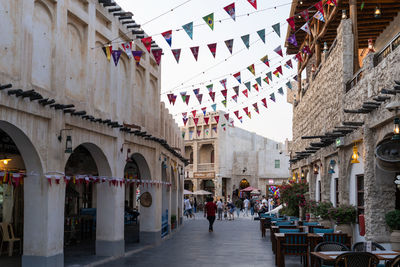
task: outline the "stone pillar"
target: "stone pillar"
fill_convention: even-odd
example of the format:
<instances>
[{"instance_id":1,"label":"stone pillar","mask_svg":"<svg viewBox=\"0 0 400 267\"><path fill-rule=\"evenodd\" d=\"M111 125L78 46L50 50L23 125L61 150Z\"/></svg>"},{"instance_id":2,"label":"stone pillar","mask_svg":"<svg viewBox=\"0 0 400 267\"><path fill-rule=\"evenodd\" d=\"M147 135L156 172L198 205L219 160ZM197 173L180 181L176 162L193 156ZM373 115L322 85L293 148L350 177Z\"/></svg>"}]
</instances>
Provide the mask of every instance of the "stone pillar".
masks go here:
<instances>
[{"instance_id":1,"label":"stone pillar","mask_svg":"<svg viewBox=\"0 0 400 267\"><path fill-rule=\"evenodd\" d=\"M349 1L350 7L350 18L352 22L352 26L354 39L353 62L354 63L353 72L356 73L359 69L360 68L359 63L358 43L358 35L357 16L357 0L351 0Z\"/></svg>"},{"instance_id":2,"label":"stone pillar","mask_svg":"<svg viewBox=\"0 0 400 267\"><path fill-rule=\"evenodd\" d=\"M124 204L125 186L111 186L107 183L99 183L97 186L97 208L96 231L96 255L101 256L121 256L125 253L124 232Z\"/></svg>"},{"instance_id":3,"label":"stone pillar","mask_svg":"<svg viewBox=\"0 0 400 267\"><path fill-rule=\"evenodd\" d=\"M349 197L350 179L350 175L349 170L350 172L349 163L349 156L347 152L348 148L344 148L339 150L338 154L339 162L336 164L340 164L338 169L339 173L338 179L339 183L339 205L342 204L349 204Z\"/></svg>"},{"instance_id":4,"label":"stone pillar","mask_svg":"<svg viewBox=\"0 0 400 267\"><path fill-rule=\"evenodd\" d=\"M145 244L157 244L161 242L161 228L162 206L162 192L165 185L156 186L150 187L152 186L141 185L140 189L142 194L146 192L149 192L152 198L152 202L150 207L145 207L140 204L140 239L140 243Z\"/></svg>"},{"instance_id":5,"label":"stone pillar","mask_svg":"<svg viewBox=\"0 0 400 267\"><path fill-rule=\"evenodd\" d=\"M195 142L192 147L193 151L193 172L197 172L198 163L199 163L198 151L199 151L197 142ZM198 133L193 133L196 134Z\"/></svg>"}]
</instances>

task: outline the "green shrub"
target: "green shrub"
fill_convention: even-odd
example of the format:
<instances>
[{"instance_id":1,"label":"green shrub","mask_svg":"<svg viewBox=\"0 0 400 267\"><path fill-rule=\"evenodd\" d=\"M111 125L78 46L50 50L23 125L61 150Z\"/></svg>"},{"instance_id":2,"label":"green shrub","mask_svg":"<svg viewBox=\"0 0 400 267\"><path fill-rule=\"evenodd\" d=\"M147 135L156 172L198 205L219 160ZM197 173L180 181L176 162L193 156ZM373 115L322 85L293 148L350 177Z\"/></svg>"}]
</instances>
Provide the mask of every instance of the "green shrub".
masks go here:
<instances>
[{"instance_id":1,"label":"green shrub","mask_svg":"<svg viewBox=\"0 0 400 267\"><path fill-rule=\"evenodd\" d=\"M333 206L331 202L323 201L318 203L315 209L315 213L314 215L318 216L322 219L330 219L329 210L334 207Z\"/></svg>"},{"instance_id":2,"label":"green shrub","mask_svg":"<svg viewBox=\"0 0 400 267\"><path fill-rule=\"evenodd\" d=\"M171 224L174 224L176 221L176 215L171 215Z\"/></svg>"},{"instance_id":3,"label":"green shrub","mask_svg":"<svg viewBox=\"0 0 400 267\"><path fill-rule=\"evenodd\" d=\"M357 211L355 207L351 205L341 205L338 207L329 209L329 214L331 219L335 220L337 224L346 224L355 223L356 221L357 215Z\"/></svg>"},{"instance_id":4,"label":"green shrub","mask_svg":"<svg viewBox=\"0 0 400 267\"><path fill-rule=\"evenodd\" d=\"M391 230L400 230L400 210L391 210L393 211L389 211L385 216L385 219L387 224Z\"/></svg>"}]
</instances>

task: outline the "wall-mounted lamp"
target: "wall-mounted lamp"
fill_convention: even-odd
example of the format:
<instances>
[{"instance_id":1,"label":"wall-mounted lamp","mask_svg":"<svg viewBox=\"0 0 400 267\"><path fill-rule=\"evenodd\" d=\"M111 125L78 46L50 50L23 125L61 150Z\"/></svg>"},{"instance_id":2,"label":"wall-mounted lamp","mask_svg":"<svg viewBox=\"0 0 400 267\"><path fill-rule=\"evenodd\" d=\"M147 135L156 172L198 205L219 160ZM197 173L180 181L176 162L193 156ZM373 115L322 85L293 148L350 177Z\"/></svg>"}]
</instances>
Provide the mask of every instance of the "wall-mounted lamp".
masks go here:
<instances>
[{"instance_id":1,"label":"wall-mounted lamp","mask_svg":"<svg viewBox=\"0 0 400 267\"><path fill-rule=\"evenodd\" d=\"M396 184L397 188L399 188L400 190L400 175L397 175L396 178L397 179L393 182Z\"/></svg>"},{"instance_id":2,"label":"wall-mounted lamp","mask_svg":"<svg viewBox=\"0 0 400 267\"><path fill-rule=\"evenodd\" d=\"M374 53L375 51L375 50L374 46L373 41L372 39L368 39L368 53Z\"/></svg>"},{"instance_id":3,"label":"wall-mounted lamp","mask_svg":"<svg viewBox=\"0 0 400 267\"><path fill-rule=\"evenodd\" d=\"M71 154L73 152L72 149L72 137L69 135L66 136L65 153L67 153ZM60 132L59 136L57 137L60 143L61 141L62 143L62 132L65 131L70 131L73 129L61 129Z\"/></svg>"},{"instance_id":4,"label":"wall-mounted lamp","mask_svg":"<svg viewBox=\"0 0 400 267\"><path fill-rule=\"evenodd\" d=\"M336 164L335 160L331 160L330 163L328 173L332 174L335 173L334 168L334 167Z\"/></svg>"},{"instance_id":5,"label":"wall-mounted lamp","mask_svg":"<svg viewBox=\"0 0 400 267\"><path fill-rule=\"evenodd\" d=\"M358 149L356 144L354 144L353 151L352 159L351 163L353 164L357 163L361 163L358 160L359 156L358 153Z\"/></svg>"},{"instance_id":6,"label":"wall-mounted lamp","mask_svg":"<svg viewBox=\"0 0 400 267\"><path fill-rule=\"evenodd\" d=\"M7 158L3 158L5 159L0 159L0 162L4 164L4 165L8 165L8 163L13 159Z\"/></svg>"},{"instance_id":7,"label":"wall-mounted lamp","mask_svg":"<svg viewBox=\"0 0 400 267\"><path fill-rule=\"evenodd\" d=\"M305 175L304 170L301 170L301 179L304 179Z\"/></svg>"},{"instance_id":8,"label":"wall-mounted lamp","mask_svg":"<svg viewBox=\"0 0 400 267\"><path fill-rule=\"evenodd\" d=\"M382 14L381 11L381 10L377 5L374 12L374 17L376 18L380 18Z\"/></svg>"},{"instance_id":9,"label":"wall-mounted lamp","mask_svg":"<svg viewBox=\"0 0 400 267\"><path fill-rule=\"evenodd\" d=\"M313 171L314 169L314 174L319 174L319 168L317 164L315 164L314 167Z\"/></svg>"},{"instance_id":10,"label":"wall-mounted lamp","mask_svg":"<svg viewBox=\"0 0 400 267\"><path fill-rule=\"evenodd\" d=\"M342 10L342 20L348 19L347 18L346 10Z\"/></svg>"},{"instance_id":11,"label":"wall-mounted lamp","mask_svg":"<svg viewBox=\"0 0 400 267\"><path fill-rule=\"evenodd\" d=\"M395 118L394 121L394 128L393 133L392 140L400 140L400 118Z\"/></svg>"}]
</instances>

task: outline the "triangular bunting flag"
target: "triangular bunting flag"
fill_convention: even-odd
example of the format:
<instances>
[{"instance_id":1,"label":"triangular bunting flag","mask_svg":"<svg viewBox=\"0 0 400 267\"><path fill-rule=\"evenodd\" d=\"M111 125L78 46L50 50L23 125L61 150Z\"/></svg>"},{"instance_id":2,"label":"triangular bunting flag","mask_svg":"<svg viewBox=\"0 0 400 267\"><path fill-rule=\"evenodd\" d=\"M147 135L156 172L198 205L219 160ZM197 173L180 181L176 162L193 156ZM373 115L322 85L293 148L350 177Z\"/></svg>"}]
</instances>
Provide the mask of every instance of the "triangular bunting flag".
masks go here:
<instances>
[{"instance_id":1,"label":"triangular bunting flag","mask_svg":"<svg viewBox=\"0 0 400 267\"><path fill-rule=\"evenodd\" d=\"M259 114L259 111L257 103L254 103L253 106L255 111Z\"/></svg>"},{"instance_id":2,"label":"triangular bunting flag","mask_svg":"<svg viewBox=\"0 0 400 267\"><path fill-rule=\"evenodd\" d=\"M217 43L211 43L213 44L209 44L207 45L214 58L215 58L216 54Z\"/></svg>"},{"instance_id":3,"label":"triangular bunting flag","mask_svg":"<svg viewBox=\"0 0 400 267\"><path fill-rule=\"evenodd\" d=\"M256 9L257 9L257 0L248 0L249 3Z\"/></svg>"},{"instance_id":4,"label":"triangular bunting flag","mask_svg":"<svg viewBox=\"0 0 400 267\"><path fill-rule=\"evenodd\" d=\"M201 130L197 130L197 136L199 137L201 133Z\"/></svg>"},{"instance_id":5,"label":"triangular bunting flag","mask_svg":"<svg viewBox=\"0 0 400 267\"><path fill-rule=\"evenodd\" d=\"M239 117L239 111L235 111L234 114L235 114L238 119Z\"/></svg>"},{"instance_id":6,"label":"triangular bunting flag","mask_svg":"<svg viewBox=\"0 0 400 267\"><path fill-rule=\"evenodd\" d=\"M298 76L296 75L292 78L297 82L298 80Z\"/></svg>"},{"instance_id":7,"label":"triangular bunting flag","mask_svg":"<svg viewBox=\"0 0 400 267\"><path fill-rule=\"evenodd\" d=\"M207 127L205 130L206 135L210 134L209 133L209 129Z\"/></svg>"},{"instance_id":8,"label":"triangular bunting flag","mask_svg":"<svg viewBox=\"0 0 400 267\"><path fill-rule=\"evenodd\" d=\"M269 72L266 74L270 81L272 81L272 74L273 73Z\"/></svg>"},{"instance_id":9,"label":"triangular bunting flag","mask_svg":"<svg viewBox=\"0 0 400 267\"><path fill-rule=\"evenodd\" d=\"M275 96L273 92L271 95L270 93L270 98L274 103L275 101Z\"/></svg>"},{"instance_id":10,"label":"triangular bunting flag","mask_svg":"<svg viewBox=\"0 0 400 267\"><path fill-rule=\"evenodd\" d=\"M199 102L200 105L202 101L203 94L200 94L196 95L196 96Z\"/></svg>"},{"instance_id":11,"label":"triangular bunting flag","mask_svg":"<svg viewBox=\"0 0 400 267\"><path fill-rule=\"evenodd\" d=\"M198 111L194 110L192 112L193 117L196 117L196 112Z\"/></svg>"},{"instance_id":12,"label":"triangular bunting flag","mask_svg":"<svg viewBox=\"0 0 400 267\"><path fill-rule=\"evenodd\" d=\"M301 31L302 30L306 32L310 35L311 35L311 33L308 22L307 22L301 27Z\"/></svg>"},{"instance_id":13,"label":"triangular bunting flag","mask_svg":"<svg viewBox=\"0 0 400 267\"><path fill-rule=\"evenodd\" d=\"M214 116L214 119L218 125L219 122L219 116Z\"/></svg>"},{"instance_id":14,"label":"triangular bunting flag","mask_svg":"<svg viewBox=\"0 0 400 267\"><path fill-rule=\"evenodd\" d=\"M309 13L308 9L306 9L301 12L300 13L301 15L305 20L307 23L309 20Z\"/></svg>"},{"instance_id":15,"label":"triangular bunting flag","mask_svg":"<svg viewBox=\"0 0 400 267\"><path fill-rule=\"evenodd\" d=\"M282 75L283 75L282 70L282 68L283 67L279 66L275 69Z\"/></svg>"},{"instance_id":16,"label":"triangular bunting flag","mask_svg":"<svg viewBox=\"0 0 400 267\"><path fill-rule=\"evenodd\" d=\"M224 101L221 101L225 108L226 108L227 102L227 100L222 100Z\"/></svg>"},{"instance_id":17,"label":"triangular bunting flag","mask_svg":"<svg viewBox=\"0 0 400 267\"><path fill-rule=\"evenodd\" d=\"M239 86L235 86L234 88L233 86L233 89L237 96L238 94L239 96Z\"/></svg>"},{"instance_id":18,"label":"triangular bunting flag","mask_svg":"<svg viewBox=\"0 0 400 267\"><path fill-rule=\"evenodd\" d=\"M197 126L199 119L200 118L193 118L193 119L195 126Z\"/></svg>"},{"instance_id":19,"label":"triangular bunting flag","mask_svg":"<svg viewBox=\"0 0 400 267\"><path fill-rule=\"evenodd\" d=\"M289 80L286 84L286 86L290 89L292 89L292 85L290 81Z\"/></svg>"},{"instance_id":20,"label":"triangular bunting flag","mask_svg":"<svg viewBox=\"0 0 400 267\"><path fill-rule=\"evenodd\" d=\"M267 108L267 105L266 98L263 98L261 101L264 107Z\"/></svg>"},{"instance_id":21,"label":"triangular bunting flag","mask_svg":"<svg viewBox=\"0 0 400 267\"><path fill-rule=\"evenodd\" d=\"M274 30L279 37L281 36L280 33L280 23L279 23L272 25L273 30Z\"/></svg>"},{"instance_id":22,"label":"triangular bunting flag","mask_svg":"<svg viewBox=\"0 0 400 267\"><path fill-rule=\"evenodd\" d=\"M223 89L226 89L226 85L227 79L226 78L221 80L220 81L221 85L225 88Z\"/></svg>"},{"instance_id":23,"label":"triangular bunting flag","mask_svg":"<svg viewBox=\"0 0 400 267\"><path fill-rule=\"evenodd\" d=\"M287 19L288 24L289 24L293 31L295 31L295 26L294 17L291 17Z\"/></svg>"},{"instance_id":24,"label":"triangular bunting flag","mask_svg":"<svg viewBox=\"0 0 400 267\"><path fill-rule=\"evenodd\" d=\"M180 92L181 98L182 96L182 100L185 104L186 100L186 92Z\"/></svg>"},{"instance_id":25,"label":"triangular bunting flag","mask_svg":"<svg viewBox=\"0 0 400 267\"><path fill-rule=\"evenodd\" d=\"M196 61L198 60L199 46L195 46L197 47L191 47L190 49Z\"/></svg>"},{"instance_id":26,"label":"triangular bunting flag","mask_svg":"<svg viewBox=\"0 0 400 267\"><path fill-rule=\"evenodd\" d=\"M208 125L209 119L209 117L204 117L204 121L206 125Z\"/></svg>"},{"instance_id":27,"label":"triangular bunting flag","mask_svg":"<svg viewBox=\"0 0 400 267\"><path fill-rule=\"evenodd\" d=\"M284 92L282 87L281 86L278 90L278 93L282 95L284 95Z\"/></svg>"},{"instance_id":28,"label":"triangular bunting flag","mask_svg":"<svg viewBox=\"0 0 400 267\"><path fill-rule=\"evenodd\" d=\"M241 82L241 73L239 72L234 74L233 75L240 84Z\"/></svg>"},{"instance_id":29,"label":"triangular bunting flag","mask_svg":"<svg viewBox=\"0 0 400 267\"><path fill-rule=\"evenodd\" d=\"M214 13L212 13L208 15L203 17L203 19L212 30L214 29Z\"/></svg>"},{"instance_id":30,"label":"triangular bunting flag","mask_svg":"<svg viewBox=\"0 0 400 267\"><path fill-rule=\"evenodd\" d=\"M243 121L242 116L238 118L241 123L243 123Z\"/></svg>"},{"instance_id":31,"label":"triangular bunting flag","mask_svg":"<svg viewBox=\"0 0 400 267\"><path fill-rule=\"evenodd\" d=\"M214 111L216 111L216 104L212 104L211 106Z\"/></svg>"},{"instance_id":32,"label":"triangular bunting flag","mask_svg":"<svg viewBox=\"0 0 400 267\"><path fill-rule=\"evenodd\" d=\"M224 10L229 14L231 18L235 21L235 3L233 3L229 5L225 7L224 6Z\"/></svg>"},{"instance_id":33,"label":"triangular bunting flag","mask_svg":"<svg viewBox=\"0 0 400 267\"><path fill-rule=\"evenodd\" d=\"M248 114L248 107L246 107L242 109L244 110L245 114Z\"/></svg>"},{"instance_id":34,"label":"triangular bunting flag","mask_svg":"<svg viewBox=\"0 0 400 267\"><path fill-rule=\"evenodd\" d=\"M291 59L289 59L286 63L285 65L289 68L293 68Z\"/></svg>"},{"instance_id":35,"label":"triangular bunting flag","mask_svg":"<svg viewBox=\"0 0 400 267\"><path fill-rule=\"evenodd\" d=\"M267 77L266 76L263 80L268 84L269 84L269 78Z\"/></svg>"},{"instance_id":36,"label":"triangular bunting flag","mask_svg":"<svg viewBox=\"0 0 400 267\"><path fill-rule=\"evenodd\" d=\"M225 90L221 90L221 94L223 95L226 100L227 96L227 89L223 89Z\"/></svg>"},{"instance_id":37,"label":"triangular bunting flag","mask_svg":"<svg viewBox=\"0 0 400 267\"><path fill-rule=\"evenodd\" d=\"M182 115L185 119L187 116L187 112L183 112Z\"/></svg>"},{"instance_id":38,"label":"triangular bunting flag","mask_svg":"<svg viewBox=\"0 0 400 267\"><path fill-rule=\"evenodd\" d=\"M264 44L265 42L265 29L264 29L257 31L257 33L262 41L263 41Z\"/></svg>"},{"instance_id":39,"label":"triangular bunting flag","mask_svg":"<svg viewBox=\"0 0 400 267\"><path fill-rule=\"evenodd\" d=\"M217 127L213 127L212 130L216 131L214 132L217 133Z\"/></svg>"},{"instance_id":40,"label":"triangular bunting flag","mask_svg":"<svg viewBox=\"0 0 400 267\"><path fill-rule=\"evenodd\" d=\"M206 87L209 91L210 92L214 91L213 90L213 84L209 84L211 85L207 85Z\"/></svg>"},{"instance_id":41,"label":"triangular bunting flag","mask_svg":"<svg viewBox=\"0 0 400 267\"><path fill-rule=\"evenodd\" d=\"M251 120L251 113L250 110L247 114L247 115Z\"/></svg>"},{"instance_id":42,"label":"triangular bunting flag","mask_svg":"<svg viewBox=\"0 0 400 267\"><path fill-rule=\"evenodd\" d=\"M258 77L255 79L259 86L260 85L261 87L261 77ZM257 89L257 91L258 91L258 90Z\"/></svg>"},{"instance_id":43,"label":"triangular bunting flag","mask_svg":"<svg viewBox=\"0 0 400 267\"><path fill-rule=\"evenodd\" d=\"M224 114L224 116L227 122L229 121L229 114L227 113L228 114Z\"/></svg>"},{"instance_id":44,"label":"triangular bunting flag","mask_svg":"<svg viewBox=\"0 0 400 267\"><path fill-rule=\"evenodd\" d=\"M188 119L189 118L183 118L184 126L186 126Z\"/></svg>"},{"instance_id":45,"label":"triangular bunting flag","mask_svg":"<svg viewBox=\"0 0 400 267\"><path fill-rule=\"evenodd\" d=\"M302 57L301 52L300 52L296 54L295 57L297 60L298 61L302 62L303 61Z\"/></svg>"},{"instance_id":46,"label":"triangular bunting flag","mask_svg":"<svg viewBox=\"0 0 400 267\"><path fill-rule=\"evenodd\" d=\"M185 132L182 132L182 137L184 140L185 136ZM186 126L186 123L184 121L184 126ZM187 123L187 120L186 121Z\"/></svg>"},{"instance_id":47,"label":"triangular bunting flag","mask_svg":"<svg viewBox=\"0 0 400 267\"><path fill-rule=\"evenodd\" d=\"M324 15L319 11L317 11L314 15L313 17L325 23Z\"/></svg>"},{"instance_id":48,"label":"triangular bunting flag","mask_svg":"<svg viewBox=\"0 0 400 267\"><path fill-rule=\"evenodd\" d=\"M254 75L255 75L255 69L254 64L251 65L246 68Z\"/></svg>"},{"instance_id":49,"label":"triangular bunting flag","mask_svg":"<svg viewBox=\"0 0 400 267\"><path fill-rule=\"evenodd\" d=\"M249 34L241 36L241 38L247 49L249 49L249 44L250 46L249 41Z\"/></svg>"},{"instance_id":50,"label":"triangular bunting flag","mask_svg":"<svg viewBox=\"0 0 400 267\"><path fill-rule=\"evenodd\" d=\"M274 53L275 52L282 57L283 57L283 54L281 46L279 45L278 47L274 49Z\"/></svg>"},{"instance_id":51,"label":"triangular bunting flag","mask_svg":"<svg viewBox=\"0 0 400 267\"><path fill-rule=\"evenodd\" d=\"M209 92L209 94L213 102L215 102L215 92Z\"/></svg>"},{"instance_id":52,"label":"triangular bunting flag","mask_svg":"<svg viewBox=\"0 0 400 267\"><path fill-rule=\"evenodd\" d=\"M112 47L113 46L109 45L107 46L106 47L106 56L108 61L110 61L112 56L112 50L113 52Z\"/></svg>"},{"instance_id":53,"label":"triangular bunting flag","mask_svg":"<svg viewBox=\"0 0 400 267\"><path fill-rule=\"evenodd\" d=\"M151 50L151 51L157 64L157 65L161 65L160 64L162 53L162 49L155 49Z\"/></svg>"},{"instance_id":54,"label":"triangular bunting flag","mask_svg":"<svg viewBox=\"0 0 400 267\"><path fill-rule=\"evenodd\" d=\"M246 82L245 85L246 87L250 92L251 88L251 83L250 82Z\"/></svg>"},{"instance_id":55,"label":"triangular bunting flag","mask_svg":"<svg viewBox=\"0 0 400 267\"><path fill-rule=\"evenodd\" d=\"M310 46L305 45L307 46L304 46L303 51L302 49L303 52L308 54L309 55L313 54L312 53L309 47Z\"/></svg>"},{"instance_id":56,"label":"triangular bunting flag","mask_svg":"<svg viewBox=\"0 0 400 267\"><path fill-rule=\"evenodd\" d=\"M225 128L226 124L222 124L221 127L222 127L225 132L226 130L226 126Z\"/></svg>"},{"instance_id":57,"label":"triangular bunting flag","mask_svg":"<svg viewBox=\"0 0 400 267\"><path fill-rule=\"evenodd\" d=\"M225 43L230 53L232 54L233 50L233 45L234 39L229 39L231 40L226 40Z\"/></svg>"},{"instance_id":58,"label":"triangular bunting flag","mask_svg":"<svg viewBox=\"0 0 400 267\"><path fill-rule=\"evenodd\" d=\"M173 49L171 50L177 62L178 64L179 62L180 56L181 50L182 49Z\"/></svg>"},{"instance_id":59,"label":"triangular bunting flag","mask_svg":"<svg viewBox=\"0 0 400 267\"><path fill-rule=\"evenodd\" d=\"M318 11L322 13L322 15L324 15L323 6L323 1L322 0L320 1L314 5L316 7Z\"/></svg>"},{"instance_id":60,"label":"triangular bunting flag","mask_svg":"<svg viewBox=\"0 0 400 267\"><path fill-rule=\"evenodd\" d=\"M295 34L292 34L292 35L288 37L288 42L292 44L297 47L298 47L298 45Z\"/></svg>"},{"instance_id":61,"label":"triangular bunting flag","mask_svg":"<svg viewBox=\"0 0 400 267\"><path fill-rule=\"evenodd\" d=\"M147 38L142 38L141 41L149 53L151 48L152 37L145 37Z\"/></svg>"},{"instance_id":62,"label":"triangular bunting flag","mask_svg":"<svg viewBox=\"0 0 400 267\"><path fill-rule=\"evenodd\" d=\"M172 42L172 30L168 30L170 31L166 31L160 34L165 38L166 41L169 45L171 48Z\"/></svg>"},{"instance_id":63,"label":"triangular bunting flag","mask_svg":"<svg viewBox=\"0 0 400 267\"><path fill-rule=\"evenodd\" d=\"M269 67L269 62L268 55L267 55L262 58L260 60Z\"/></svg>"},{"instance_id":64,"label":"triangular bunting flag","mask_svg":"<svg viewBox=\"0 0 400 267\"><path fill-rule=\"evenodd\" d=\"M122 52L121 50L113 50L112 53L112 55L115 66L117 66Z\"/></svg>"},{"instance_id":65,"label":"triangular bunting flag","mask_svg":"<svg viewBox=\"0 0 400 267\"><path fill-rule=\"evenodd\" d=\"M232 98L237 104L237 99L238 95L234 95L233 94Z\"/></svg>"},{"instance_id":66,"label":"triangular bunting flag","mask_svg":"<svg viewBox=\"0 0 400 267\"><path fill-rule=\"evenodd\" d=\"M279 71L277 70L276 69L273 73L275 76L279 78L280 76L279 75Z\"/></svg>"},{"instance_id":67,"label":"triangular bunting flag","mask_svg":"<svg viewBox=\"0 0 400 267\"><path fill-rule=\"evenodd\" d=\"M185 103L188 105L189 103L190 95L188 95L187 94Z\"/></svg>"},{"instance_id":68,"label":"triangular bunting flag","mask_svg":"<svg viewBox=\"0 0 400 267\"><path fill-rule=\"evenodd\" d=\"M248 90L246 89L241 92L244 94L247 98L248 96Z\"/></svg>"},{"instance_id":69,"label":"triangular bunting flag","mask_svg":"<svg viewBox=\"0 0 400 267\"><path fill-rule=\"evenodd\" d=\"M132 51L132 54L136 62L137 67L139 65L140 61L143 51ZM153 54L154 56L154 51Z\"/></svg>"},{"instance_id":70,"label":"triangular bunting flag","mask_svg":"<svg viewBox=\"0 0 400 267\"><path fill-rule=\"evenodd\" d=\"M193 40L193 22L189 22L191 23L188 23L182 26L182 27L192 40Z\"/></svg>"},{"instance_id":71,"label":"triangular bunting flag","mask_svg":"<svg viewBox=\"0 0 400 267\"><path fill-rule=\"evenodd\" d=\"M130 57L130 60L133 56L132 55L132 42L128 42L124 44L122 44L122 46L123 48L129 59Z\"/></svg>"},{"instance_id":72,"label":"triangular bunting flag","mask_svg":"<svg viewBox=\"0 0 400 267\"><path fill-rule=\"evenodd\" d=\"M254 84L253 87L257 90L255 91L259 91L259 89L258 84Z\"/></svg>"},{"instance_id":73,"label":"triangular bunting flag","mask_svg":"<svg viewBox=\"0 0 400 267\"><path fill-rule=\"evenodd\" d=\"M193 89L194 94L197 95L199 94L199 90L200 90L198 87L197 89Z\"/></svg>"}]
</instances>

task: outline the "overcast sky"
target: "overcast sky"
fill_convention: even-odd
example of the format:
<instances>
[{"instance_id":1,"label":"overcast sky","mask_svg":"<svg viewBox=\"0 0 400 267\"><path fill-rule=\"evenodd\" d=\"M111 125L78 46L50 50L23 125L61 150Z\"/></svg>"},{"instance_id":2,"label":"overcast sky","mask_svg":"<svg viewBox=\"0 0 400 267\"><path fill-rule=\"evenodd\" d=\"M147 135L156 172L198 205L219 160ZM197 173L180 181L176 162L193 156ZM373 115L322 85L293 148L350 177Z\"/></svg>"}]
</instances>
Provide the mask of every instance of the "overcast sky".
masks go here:
<instances>
[{"instance_id":1,"label":"overcast sky","mask_svg":"<svg viewBox=\"0 0 400 267\"><path fill-rule=\"evenodd\" d=\"M182 126L182 112L208 107L209 111L212 103L205 85L213 82L216 95L217 109L224 110L234 116L232 111L239 110L243 120L242 124L235 117L235 126L240 127L266 137L279 141L292 138L292 105L286 103L286 83L296 72L283 67L283 75L280 79L273 77L273 86L269 86L263 81L263 88L258 94L253 87L247 99L241 92L236 104L232 98L235 93L231 88L239 84L231 74L241 71L242 81L250 81L255 84L254 78L261 76L263 80L267 71L274 71L278 65L283 64L291 57L282 58L273 51L280 44L284 50L284 39L286 35L287 27L286 19L289 15L291 0L257 0L258 12L253 14L255 10L247 0L235 0L237 21L233 21L223 8L233 2L233 0L146 0L115 0L126 11L131 11L134 15L133 19L142 26L146 33L151 36L163 50L161 87L162 99L166 104L171 114L175 115L175 120ZM223 88L219 81L227 77L228 99L227 109L222 104L223 97L220 92ZM192 41L181 26L190 22L194 22L193 39ZM215 22L213 32L204 21L203 17L213 12ZM172 47L170 47L160 33L176 29L172 34ZM169 105L166 95L167 91L178 95L175 106ZM185 91L192 96L188 107L183 103L179 93ZM203 102L200 106L192 91L198 87L203 95ZM170 49L182 48L179 64L178 65ZM216 59L212 56L207 46L211 43L217 43ZM246 48L240 37L250 33L250 49ZM234 39L233 52L232 57L224 42L229 39ZM271 26L281 22L281 38L273 32ZM266 29L266 43L264 44L257 35L257 30ZM190 50L194 46L200 46L197 63ZM269 56L271 68L262 63L259 59L266 55ZM252 75L246 68L255 63L256 76ZM261 106L260 99L267 97L268 110ZM255 113L252 104L258 101L260 114ZM243 110L247 105L251 113L251 120L246 116ZM273 91L276 96L276 104L269 100L269 96ZM280 95L276 92L281 86L285 90L285 96ZM240 86L240 92L246 89L243 82ZM293 67L297 66L296 62L292 59ZM153 19L166 12L168 13L158 18ZM176 7L172 12L167 12Z\"/></svg>"}]
</instances>

